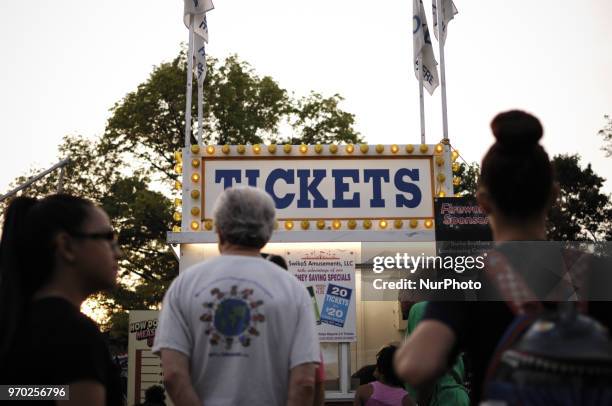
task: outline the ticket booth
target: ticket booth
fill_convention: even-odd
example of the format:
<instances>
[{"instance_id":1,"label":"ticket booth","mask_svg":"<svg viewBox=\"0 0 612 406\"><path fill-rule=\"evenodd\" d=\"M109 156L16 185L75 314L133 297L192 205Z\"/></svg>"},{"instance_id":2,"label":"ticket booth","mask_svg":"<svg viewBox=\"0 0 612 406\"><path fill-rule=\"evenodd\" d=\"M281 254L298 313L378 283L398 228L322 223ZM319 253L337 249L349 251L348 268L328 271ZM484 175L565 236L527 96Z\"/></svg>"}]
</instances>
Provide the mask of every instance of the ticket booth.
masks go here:
<instances>
[{"instance_id":1,"label":"ticket booth","mask_svg":"<svg viewBox=\"0 0 612 406\"><path fill-rule=\"evenodd\" d=\"M214 224L211 213L215 200L225 188L238 185L248 185L262 189L271 195L277 207L277 225L271 241L262 251L282 255L289 263L289 271L303 283L311 295L325 364L327 402L351 401L359 381L350 377L359 369L375 362L375 355L383 345L403 340L405 326L398 301L363 295L362 273L371 271L370 259L383 252L400 251L435 256L434 211L434 197L453 196L453 164L456 155L447 144L395 145L273 145L214 145L186 148L176 156L182 168L182 181L176 184L182 195L174 219L181 222L168 235L168 243L176 247L181 271L194 264L218 254ZM148 383L142 384L142 377L136 377L131 366L130 401L136 401Z\"/></svg>"}]
</instances>

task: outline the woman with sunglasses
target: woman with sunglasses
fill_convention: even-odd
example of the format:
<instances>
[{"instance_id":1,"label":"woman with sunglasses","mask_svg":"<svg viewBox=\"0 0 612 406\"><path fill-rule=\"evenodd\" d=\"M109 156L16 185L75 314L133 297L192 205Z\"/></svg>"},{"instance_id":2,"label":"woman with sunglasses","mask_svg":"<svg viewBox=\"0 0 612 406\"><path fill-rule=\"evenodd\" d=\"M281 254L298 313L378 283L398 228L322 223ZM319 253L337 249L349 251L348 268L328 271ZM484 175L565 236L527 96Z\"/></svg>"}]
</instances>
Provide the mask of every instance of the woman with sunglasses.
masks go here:
<instances>
[{"instance_id":1,"label":"woman with sunglasses","mask_svg":"<svg viewBox=\"0 0 612 406\"><path fill-rule=\"evenodd\" d=\"M26 197L15 198L4 213L4 223L0 246L0 366L0 385L69 385L69 404L95 406L124 404L120 378L107 346L96 324L79 310L82 303L92 294L113 287L116 282L120 252L108 215L88 200L68 195L58 194L39 200ZM52 400L35 404L55 404Z\"/></svg>"}]
</instances>

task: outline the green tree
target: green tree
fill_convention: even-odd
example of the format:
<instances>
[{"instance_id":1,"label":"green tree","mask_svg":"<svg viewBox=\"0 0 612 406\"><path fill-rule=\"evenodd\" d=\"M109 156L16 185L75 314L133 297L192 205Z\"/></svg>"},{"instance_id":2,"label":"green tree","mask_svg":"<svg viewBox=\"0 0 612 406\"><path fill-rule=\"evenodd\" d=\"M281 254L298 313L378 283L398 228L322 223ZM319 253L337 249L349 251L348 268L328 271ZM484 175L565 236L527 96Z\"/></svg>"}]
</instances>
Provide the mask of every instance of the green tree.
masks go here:
<instances>
[{"instance_id":1,"label":"green tree","mask_svg":"<svg viewBox=\"0 0 612 406\"><path fill-rule=\"evenodd\" d=\"M454 187L454 190L456 194L458 193L463 196L475 196L476 194L478 178L480 171L480 167L478 163L474 162L468 165L465 161L459 164L458 171L455 172L454 176L459 178L461 181L459 185Z\"/></svg>"},{"instance_id":2,"label":"green tree","mask_svg":"<svg viewBox=\"0 0 612 406\"><path fill-rule=\"evenodd\" d=\"M257 75L248 63L231 56L221 62L214 58L207 58L207 74L204 84L204 116L203 139L205 143L228 144L252 144L266 142L287 142L298 143L357 142L362 141L354 128L354 115L340 109L339 104L343 99L338 95L324 97L314 92L303 98L294 98L270 77ZM163 63L155 68L149 78L134 91L129 93L113 107L102 141L102 151L128 155L132 158L126 161L134 162L155 180L170 181L178 179L173 170L174 163L172 153L184 145L185 101L185 53L181 52L172 62ZM195 143L197 109L194 103L192 111L192 129L191 142ZM196 100L195 86L192 100Z\"/></svg>"},{"instance_id":3,"label":"green tree","mask_svg":"<svg viewBox=\"0 0 612 406\"><path fill-rule=\"evenodd\" d=\"M612 225L612 209L609 195L603 193L602 189L605 179L594 173L590 164L583 168L580 164L580 157L576 155L557 155L552 160L560 190L558 202L550 210L548 220L548 230L549 238L560 241L581 241L585 240L598 241L605 239Z\"/></svg>"}]
</instances>

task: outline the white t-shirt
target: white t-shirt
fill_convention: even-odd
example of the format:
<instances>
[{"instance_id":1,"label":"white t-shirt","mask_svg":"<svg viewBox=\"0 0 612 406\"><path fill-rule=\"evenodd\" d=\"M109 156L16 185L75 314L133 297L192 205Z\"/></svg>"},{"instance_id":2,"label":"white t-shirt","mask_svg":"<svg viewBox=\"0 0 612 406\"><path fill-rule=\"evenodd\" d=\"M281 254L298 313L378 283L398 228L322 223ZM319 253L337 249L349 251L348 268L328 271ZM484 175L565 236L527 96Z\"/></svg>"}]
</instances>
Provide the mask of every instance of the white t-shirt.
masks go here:
<instances>
[{"instance_id":1,"label":"white t-shirt","mask_svg":"<svg viewBox=\"0 0 612 406\"><path fill-rule=\"evenodd\" d=\"M290 369L304 363L320 363L320 351L311 299L305 288L297 279L275 264L261 258L235 255L221 255L183 271L172 283L164 298L153 347L155 354L162 349L173 349L186 354L190 360L191 379L196 392L206 406L237 405L286 405Z\"/></svg>"}]
</instances>

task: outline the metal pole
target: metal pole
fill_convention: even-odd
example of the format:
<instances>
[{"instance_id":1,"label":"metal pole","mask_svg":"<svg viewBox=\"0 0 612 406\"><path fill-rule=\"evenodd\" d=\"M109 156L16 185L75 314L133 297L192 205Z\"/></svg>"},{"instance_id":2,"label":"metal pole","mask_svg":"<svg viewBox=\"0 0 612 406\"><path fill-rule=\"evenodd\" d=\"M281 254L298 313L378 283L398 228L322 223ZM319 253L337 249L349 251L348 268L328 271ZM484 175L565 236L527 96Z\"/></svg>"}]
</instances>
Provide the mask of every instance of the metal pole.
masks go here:
<instances>
[{"instance_id":1,"label":"metal pole","mask_svg":"<svg viewBox=\"0 0 612 406\"><path fill-rule=\"evenodd\" d=\"M60 169L57 192L58 194L63 192L63 187L64 171L64 167L63 165Z\"/></svg>"},{"instance_id":2,"label":"metal pole","mask_svg":"<svg viewBox=\"0 0 612 406\"><path fill-rule=\"evenodd\" d=\"M192 96L193 68L194 28L193 15L190 15L189 32L189 38L187 58L187 82L186 99L185 122L185 146L186 148L190 147L191 141L191 118Z\"/></svg>"},{"instance_id":3,"label":"metal pole","mask_svg":"<svg viewBox=\"0 0 612 406\"><path fill-rule=\"evenodd\" d=\"M198 145L202 145L203 127L203 83L198 83L198 90L197 99L198 107L197 105L198 123L198 130L197 135L198 141Z\"/></svg>"},{"instance_id":4,"label":"metal pole","mask_svg":"<svg viewBox=\"0 0 612 406\"><path fill-rule=\"evenodd\" d=\"M420 116L421 138L421 144L426 144L425 131L425 122L424 103L423 68L422 59L423 61L422 51L418 58L419 80L419 86L420 108Z\"/></svg>"},{"instance_id":5,"label":"metal pole","mask_svg":"<svg viewBox=\"0 0 612 406\"><path fill-rule=\"evenodd\" d=\"M448 129L447 106L446 88L445 69L445 59L444 52L445 32L443 32L443 14L445 10L443 10L443 0L437 0L437 15L438 37L440 60L440 75L441 91L442 109L443 131L443 139L448 142ZM452 10L448 11L452 13Z\"/></svg>"},{"instance_id":6,"label":"metal pole","mask_svg":"<svg viewBox=\"0 0 612 406\"><path fill-rule=\"evenodd\" d=\"M57 169L62 168L70 162L70 158L66 158L48 169L34 176L24 183L16 188L1 196L0 197L0 202L22 190L28 187L35 182L46 176Z\"/></svg>"}]
</instances>

